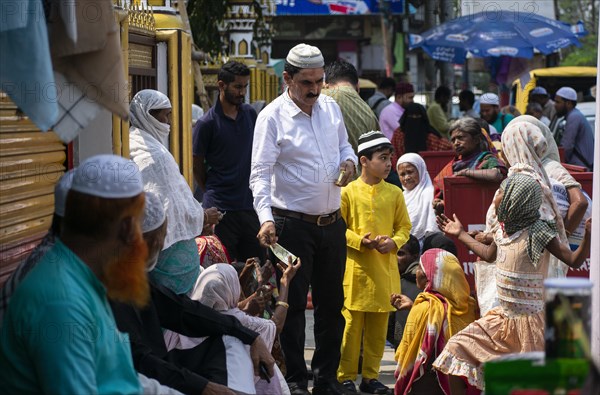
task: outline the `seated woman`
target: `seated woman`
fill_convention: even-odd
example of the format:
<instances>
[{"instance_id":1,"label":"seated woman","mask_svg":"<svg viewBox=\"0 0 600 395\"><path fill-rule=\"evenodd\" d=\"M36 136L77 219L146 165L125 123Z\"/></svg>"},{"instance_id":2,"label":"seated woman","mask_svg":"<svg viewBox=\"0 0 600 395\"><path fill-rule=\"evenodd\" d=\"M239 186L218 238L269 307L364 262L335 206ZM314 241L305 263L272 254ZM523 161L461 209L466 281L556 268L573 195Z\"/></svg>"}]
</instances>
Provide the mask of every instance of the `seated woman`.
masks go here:
<instances>
[{"instance_id":1,"label":"seated woman","mask_svg":"<svg viewBox=\"0 0 600 395\"><path fill-rule=\"evenodd\" d=\"M251 316L243 312L237 307L240 300L241 290L237 272L231 264L215 264L202 272L192 294L191 298L224 314L231 315L235 317L247 328L257 332L267 345L268 349L271 350L276 337L281 331L286 320L288 306L287 301L289 285L301 265L299 258L296 264L289 264L284 266L281 262L276 266L283 271L280 283L279 298L271 320ZM257 377L253 378L257 394L282 394L289 393L285 380L280 371L276 367L276 376L269 384ZM189 338L170 332L164 334L168 349L187 349L201 343L204 339Z\"/></svg>"},{"instance_id":2,"label":"seated woman","mask_svg":"<svg viewBox=\"0 0 600 395\"><path fill-rule=\"evenodd\" d=\"M423 291L416 298L408 316L406 327L413 330L405 330L396 354L397 361L395 395L409 394L416 395L421 394L434 395L450 394L449 377L443 373L432 370L432 364L445 345L448 339L475 320L475 300L469 296L470 289L461 265L455 255L440 249L432 249L425 252L420 259L420 266L416 273L417 286Z\"/></svg>"},{"instance_id":3,"label":"seated woman","mask_svg":"<svg viewBox=\"0 0 600 395\"><path fill-rule=\"evenodd\" d=\"M422 251L435 247L442 248L454 254L457 252L454 243L441 232L438 227L436 221L436 215L433 208L434 189L425 163L420 155L413 153L408 153L401 156L397 161L396 168L402 185L404 190L404 198L412 225L411 234L418 239Z\"/></svg>"},{"instance_id":4,"label":"seated woman","mask_svg":"<svg viewBox=\"0 0 600 395\"><path fill-rule=\"evenodd\" d=\"M493 152L492 142L486 132L475 119L466 117L458 120L453 123L450 128L450 134L452 143L456 154L455 158L444 167L433 180L434 189L434 196L433 207L437 214L442 213L444 209L443 194L443 183L444 177L455 176L464 176L483 181L494 182L501 182L506 176L507 170L504 164Z\"/></svg>"},{"instance_id":5,"label":"seated woman","mask_svg":"<svg viewBox=\"0 0 600 395\"><path fill-rule=\"evenodd\" d=\"M406 153L417 153L423 151L439 151L452 149L452 144L430 125L425 107L417 103L411 103L406 106L400 120L400 125L394 132L391 142L394 148L392 163L396 163L399 157Z\"/></svg>"}]
</instances>

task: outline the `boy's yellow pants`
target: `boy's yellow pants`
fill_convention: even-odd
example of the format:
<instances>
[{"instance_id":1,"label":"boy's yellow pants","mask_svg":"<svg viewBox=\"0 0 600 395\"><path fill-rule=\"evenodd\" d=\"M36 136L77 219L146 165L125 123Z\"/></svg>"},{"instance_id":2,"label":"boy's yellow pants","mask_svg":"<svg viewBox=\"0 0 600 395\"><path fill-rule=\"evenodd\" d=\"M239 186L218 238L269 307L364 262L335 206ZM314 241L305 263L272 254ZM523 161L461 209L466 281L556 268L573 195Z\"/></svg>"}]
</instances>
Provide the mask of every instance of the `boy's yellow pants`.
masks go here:
<instances>
[{"instance_id":1,"label":"boy's yellow pants","mask_svg":"<svg viewBox=\"0 0 600 395\"><path fill-rule=\"evenodd\" d=\"M383 356L386 339L389 313L385 312L378 313L374 312L351 311L344 307L342 313L345 319L345 326L341 349L341 356L340 365L338 369L337 376L339 383L348 380L356 381L358 374L358 366L361 349L361 339L363 344L362 377L365 381L378 378L379 374L380 364Z\"/></svg>"}]
</instances>

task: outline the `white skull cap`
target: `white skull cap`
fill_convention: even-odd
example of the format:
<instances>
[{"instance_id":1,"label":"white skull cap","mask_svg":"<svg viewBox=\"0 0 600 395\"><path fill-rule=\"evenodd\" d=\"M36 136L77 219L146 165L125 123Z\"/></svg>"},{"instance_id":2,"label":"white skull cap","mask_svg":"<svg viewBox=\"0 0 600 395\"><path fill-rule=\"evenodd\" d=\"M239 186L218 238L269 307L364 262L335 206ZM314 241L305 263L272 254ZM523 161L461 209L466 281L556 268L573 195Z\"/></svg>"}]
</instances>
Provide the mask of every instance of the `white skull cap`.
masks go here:
<instances>
[{"instance_id":1,"label":"white skull cap","mask_svg":"<svg viewBox=\"0 0 600 395\"><path fill-rule=\"evenodd\" d=\"M320 68L324 66L324 60L323 56L321 52L317 47L309 45L303 43L297 45L290 50L286 58L287 62L294 66L304 69L305 68Z\"/></svg>"},{"instance_id":2,"label":"white skull cap","mask_svg":"<svg viewBox=\"0 0 600 395\"><path fill-rule=\"evenodd\" d=\"M65 212L66 200L67 196L72 184L74 172L75 169L71 169L64 173L58 181L55 186L54 193L54 210L55 214L64 217Z\"/></svg>"},{"instance_id":3,"label":"white skull cap","mask_svg":"<svg viewBox=\"0 0 600 395\"><path fill-rule=\"evenodd\" d=\"M562 88L558 89L555 95L571 101L577 101L577 93L573 88L569 87L560 87Z\"/></svg>"},{"instance_id":4,"label":"white skull cap","mask_svg":"<svg viewBox=\"0 0 600 395\"><path fill-rule=\"evenodd\" d=\"M496 94L489 92L488 93L484 93L480 98L480 104L494 105L499 106L500 104L499 98Z\"/></svg>"},{"instance_id":5,"label":"white skull cap","mask_svg":"<svg viewBox=\"0 0 600 395\"><path fill-rule=\"evenodd\" d=\"M137 165L132 161L116 155L108 154L103 154L91 157L82 162L76 169L74 173L71 189L75 191L93 196L109 199L131 198L138 195L143 192L143 183L141 173Z\"/></svg>"}]
</instances>

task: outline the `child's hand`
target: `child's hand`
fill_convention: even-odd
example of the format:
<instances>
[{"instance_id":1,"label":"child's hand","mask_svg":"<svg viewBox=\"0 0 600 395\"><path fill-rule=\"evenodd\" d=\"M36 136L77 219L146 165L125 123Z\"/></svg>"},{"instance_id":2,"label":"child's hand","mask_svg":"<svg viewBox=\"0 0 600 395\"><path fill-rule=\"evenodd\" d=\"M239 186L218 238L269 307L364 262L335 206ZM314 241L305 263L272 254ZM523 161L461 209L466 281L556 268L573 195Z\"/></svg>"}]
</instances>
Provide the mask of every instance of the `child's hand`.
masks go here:
<instances>
[{"instance_id":1,"label":"child's hand","mask_svg":"<svg viewBox=\"0 0 600 395\"><path fill-rule=\"evenodd\" d=\"M283 272L280 283L287 286L295 276L297 272L301 265L301 259L298 257L294 265L292 261L292 257L288 257L288 264L285 266L280 262L277 263L277 267Z\"/></svg>"},{"instance_id":2,"label":"child's hand","mask_svg":"<svg viewBox=\"0 0 600 395\"><path fill-rule=\"evenodd\" d=\"M394 294L396 293L392 294L390 299L391 305L397 309L398 310L409 310L412 308L413 302L408 296L401 294Z\"/></svg>"},{"instance_id":3,"label":"child's hand","mask_svg":"<svg viewBox=\"0 0 600 395\"><path fill-rule=\"evenodd\" d=\"M372 240L369 238L371 234L371 232L369 232L364 235L361 241L361 244L367 248L370 249L375 249L378 243L375 239Z\"/></svg>"},{"instance_id":4,"label":"child's hand","mask_svg":"<svg viewBox=\"0 0 600 395\"><path fill-rule=\"evenodd\" d=\"M382 254L386 254L395 250L396 249L396 245L393 239L392 240L389 236L381 235L377 236L374 240L378 242L375 248L376 248L378 252Z\"/></svg>"},{"instance_id":5,"label":"child's hand","mask_svg":"<svg viewBox=\"0 0 600 395\"><path fill-rule=\"evenodd\" d=\"M454 213L453 215L454 221L451 220L443 214L442 214L438 216L437 215L436 219L438 226L444 233L458 237L464 230L463 226Z\"/></svg>"},{"instance_id":6,"label":"child's hand","mask_svg":"<svg viewBox=\"0 0 600 395\"><path fill-rule=\"evenodd\" d=\"M592 223L592 219L591 217L587 219L585 223L585 234L589 236L591 236L591 229Z\"/></svg>"},{"instance_id":7,"label":"child's hand","mask_svg":"<svg viewBox=\"0 0 600 395\"><path fill-rule=\"evenodd\" d=\"M484 244L488 245L492 243L493 242L493 238L489 237L489 234L482 231L468 231L470 232L466 232L477 241Z\"/></svg>"}]
</instances>

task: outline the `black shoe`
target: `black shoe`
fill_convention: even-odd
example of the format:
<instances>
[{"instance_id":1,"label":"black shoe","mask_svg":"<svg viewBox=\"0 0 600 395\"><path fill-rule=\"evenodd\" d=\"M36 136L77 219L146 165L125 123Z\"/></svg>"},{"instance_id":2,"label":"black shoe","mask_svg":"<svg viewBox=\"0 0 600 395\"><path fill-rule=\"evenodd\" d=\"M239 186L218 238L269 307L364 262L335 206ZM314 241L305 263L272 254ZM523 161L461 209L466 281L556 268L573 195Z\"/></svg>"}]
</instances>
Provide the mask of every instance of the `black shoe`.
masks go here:
<instances>
[{"instance_id":1,"label":"black shoe","mask_svg":"<svg viewBox=\"0 0 600 395\"><path fill-rule=\"evenodd\" d=\"M356 390L354 387L354 391L349 390L346 386L336 380L328 382L320 383L315 386L312 391L313 395L352 395L356 394Z\"/></svg>"},{"instance_id":2,"label":"black shoe","mask_svg":"<svg viewBox=\"0 0 600 395\"><path fill-rule=\"evenodd\" d=\"M353 393L357 393L356 385L355 385L354 381L350 380L346 380L342 382L342 384L349 392Z\"/></svg>"},{"instance_id":3,"label":"black shoe","mask_svg":"<svg viewBox=\"0 0 600 395\"><path fill-rule=\"evenodd\" d=\"M288 385L290 392L291 395L310 395L310 393L307 388L307 387L302 385L298 383L290 382Z\"/></svg>"},{"instance_id":4,"label":"black shoe","mask_svg":"<svg viewBox=\"0 0 600 395\"><path fill-rule=\"evenodd\" d=\"M372 379L368 382L362 381L359 387L360 391L364 393L375 394L389 394L390 388L386 386L376 379Z\"/></svg>"}]
</instances>

